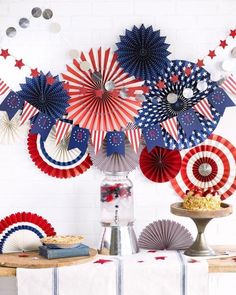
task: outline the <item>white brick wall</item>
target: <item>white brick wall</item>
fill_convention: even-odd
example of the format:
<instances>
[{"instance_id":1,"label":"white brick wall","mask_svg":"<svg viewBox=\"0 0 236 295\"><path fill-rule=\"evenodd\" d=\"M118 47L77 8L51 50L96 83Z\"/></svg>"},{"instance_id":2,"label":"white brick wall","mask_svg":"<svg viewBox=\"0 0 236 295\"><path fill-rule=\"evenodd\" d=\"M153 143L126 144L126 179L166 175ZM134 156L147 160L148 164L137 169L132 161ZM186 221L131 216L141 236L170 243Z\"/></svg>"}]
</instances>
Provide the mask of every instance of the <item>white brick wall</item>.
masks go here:
<instances>
[{"instance_id":1,"label":"white brick wall","mask_svg":"<svg viewBox=\"0 0 236 295\"><path fill-rule=\"evenodd\" d=\"M67 53L71 49L79 49L87 51L92 47L113 47L119 39L119 35L124 33L125 28L131 28L133 24L139 25L143 22L148 25L152 24L155 29L161 29L161 34L167 36L167 42L171 44L170 49L173 58L185 59L195 61L206 54L218 44L219 40L225 37L229 29L235 25L236 10L236 2L232 0L164 0L115 0L68 0L39 1L25 0L0 0L0 35L4 36L5 29L9 26L16 26L18 30L17 36L12 39L4 37L1 44L2 48L9 48L12 53L18 57L22 58L30 65L46 71L50 70L54 74L65 71L65 64L72 62ZM92 168L86 173L74 179L66 180L61 180L50 178L39 171L30 160L27 151L25 138L16 146L0 146L0 218L13 212L26 210L36 212L49 220L55 227L58 233L79 233L85 235L89 244L93 246L97 245L100 231L99 220L99 185L103 177L96 169ZM174 216L169 213L169 204L179 200L169 184L154 184L145 179L138 170L131 174L131 178L134 183L136 223L137 234L150 222L159 218L171 218L185 224L195 235L196 231L190 220ZM236 243L236 232L235 227L236 217L234 213L231 217L213 221L209 226L207 232L209 241L213 243ZM31 9L35 6L53 9L54 17L53 22L59 22L63 30L58 34L50 33L48 29L51 21L31 18L31 24L29 28L24 30L17 27L17 22L20 17L29 16ZM13 66L13 61L6 62L0 59L0 75L15 89L19 88L18 84L23 81L25 76L29 75L28 71L20 71ZM225 116L221 121L216 133L223 135L236 145L235 133L232 126L236 113L236 109L226 110ZM228 294L233 294L233 281L234 275L217 276L211 275L210 284L210 294L218 295L228 284ZM0 295L16 294L16 288L14 279L0 279ZM236 205L235 196L231 196L229 202Z\"/></svg>"}]
</instances>

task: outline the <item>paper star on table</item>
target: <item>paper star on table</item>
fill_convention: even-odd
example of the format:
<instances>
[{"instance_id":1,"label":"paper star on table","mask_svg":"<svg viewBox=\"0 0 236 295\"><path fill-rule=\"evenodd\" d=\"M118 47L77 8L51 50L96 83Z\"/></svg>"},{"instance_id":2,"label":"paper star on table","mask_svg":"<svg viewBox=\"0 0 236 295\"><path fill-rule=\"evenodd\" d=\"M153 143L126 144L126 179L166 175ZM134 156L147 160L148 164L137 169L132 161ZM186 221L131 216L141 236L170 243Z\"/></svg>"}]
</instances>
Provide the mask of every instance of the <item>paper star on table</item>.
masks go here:
<instances>
[{"instance_id":1,"label":"paper star on table","mask_svg":"<svg viewBox=\"0 0 236 295\"><path fill-rule=\"evenodd\" d=\"M106 264L104 263L112 262L112 260L100 259L96 261L93 263L100 264Z\"/></svg>"},{"instance_id":2,"label":"paper star on table","mask_svg":"<svg viewBox=\"0 0 236 295\"><path fill-rule=\"evenodd\" d=\"M18 67L20 69L24 66L26 65L24 64L22 59L18 60L15 60L15 67Z\"/></svg>"}]
</instances>

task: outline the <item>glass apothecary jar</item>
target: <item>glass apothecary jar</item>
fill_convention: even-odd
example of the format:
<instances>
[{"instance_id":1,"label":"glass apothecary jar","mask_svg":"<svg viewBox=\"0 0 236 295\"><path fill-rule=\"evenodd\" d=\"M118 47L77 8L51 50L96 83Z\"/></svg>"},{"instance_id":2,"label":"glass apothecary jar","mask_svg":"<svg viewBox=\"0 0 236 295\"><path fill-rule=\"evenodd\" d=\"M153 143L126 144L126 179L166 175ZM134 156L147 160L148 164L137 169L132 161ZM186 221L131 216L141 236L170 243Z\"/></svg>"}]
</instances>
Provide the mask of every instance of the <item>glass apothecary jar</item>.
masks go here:
<instances>
[{"instance_id":1,"label":"glass apothecary jar","mask_svg":"<svg viewBox=\"0 0 236 295\"><path fill-rule=\"evenodd\" d=\"M101 184L101 222L111 225L128 225L134 221L134 215L133 192L133 185L131 181L128 177L128 172L106 172L105 177Z\"/></svg>"}]
</instances>

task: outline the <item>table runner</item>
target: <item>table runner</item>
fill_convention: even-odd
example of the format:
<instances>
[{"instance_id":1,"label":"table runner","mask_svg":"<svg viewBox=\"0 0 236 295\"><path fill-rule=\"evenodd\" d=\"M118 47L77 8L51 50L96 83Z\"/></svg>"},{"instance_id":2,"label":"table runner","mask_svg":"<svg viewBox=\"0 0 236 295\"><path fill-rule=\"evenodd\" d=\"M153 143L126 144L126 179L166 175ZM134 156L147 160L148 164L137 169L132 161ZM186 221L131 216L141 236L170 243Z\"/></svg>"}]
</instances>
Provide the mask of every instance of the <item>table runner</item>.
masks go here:
<instances>
[{"instance_id":1,"label":"table runner","mask_svg":"<svg viewBox=\"0 0 236 295\"><path fill-rule=\"evenodd\" d=\"M85 295L160 295L207 295L208 291L208 265L206 261L202 261L198 262L185 256L179 251L162 251L148 250L129 256L122 257L98 256L94 261L83 264L65 267L45 269L17 269L17 275L18 295Z\"/></svg>"}]
</instances>

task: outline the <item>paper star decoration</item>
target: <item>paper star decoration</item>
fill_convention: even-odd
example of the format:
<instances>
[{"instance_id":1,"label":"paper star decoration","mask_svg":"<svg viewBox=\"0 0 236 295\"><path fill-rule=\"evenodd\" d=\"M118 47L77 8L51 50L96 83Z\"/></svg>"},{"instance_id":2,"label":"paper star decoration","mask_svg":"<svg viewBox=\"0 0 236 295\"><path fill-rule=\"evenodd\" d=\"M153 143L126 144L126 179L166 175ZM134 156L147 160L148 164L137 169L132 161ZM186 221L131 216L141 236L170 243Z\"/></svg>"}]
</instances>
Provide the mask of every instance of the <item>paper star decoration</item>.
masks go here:
<instances>
[{"instance_id":1,"label":"paper star decoration","mask_svg":"<svg viewBox=\"0 0 236 295\"><path fill-rule=\"evenodd\" d=\"M230 35L233 39L234 38L236 37L236 29L232 30L230 30Z\"/></svg>"},{"instance_id":2,"label":"paper star decoration","mask_svg":"<svg viewBox=\"0 0 236 295\"><path fill-rule=\"evenodd\" d=\"M164 81L159 81L156 85L159 89L163 89L166 88L165 83Z\"/></svg>"},{"instance_id":3,"label":"paper star decoration","mask_svg":"<svg viewBox=\"0 0 236 295\"><path fill-rule=\"evenodd\" d=\"M220 42L219 46L223 48L223 49L229 45L226 43L226 40L220 40Z\"/></svg>"},{"instance_id":4,"label":"paper star decoration","mask_svg":"<svg viewBox=\"0 0 236 295\"><path fill-rule=\"evenodd\" d=\"M39 73L37 68L33 69L31 69L31 73L30 76L35 77L39 76Z\"/></svg>"},{"instance_id":5,"label":"paper star decoration","mask_svg":"<svg viewBox=\"0 0 236 295\"><path fill-rule=\"evenodd\" d=\"M15 67L18 67L20 70L24 65L26 64L24 64L22 59L18 60L15 60L16 64L15 62Z\"/></svg>"},{"instance_id":6,"label":"paper star decoration","mask_svg":"<svg viewBox=\"0 0 236 295\"><path fill-rule=\"evenodd\" d=\"M216 50L209 50L208 56L212 59L216 56L215 51Z\"/></svg>"},{"instance_id":7,"label":"paper star decoration","mask_svg":"<svg viewBox=\"0 0 236 295\"><path fill-rule=\"evenodd\" d=\"M5 60L9 55L10 57L9 51L8 53L8 49L4 50L5 49L1 49L1 53L0 56L2 56Z\"/></svg>"},{"instance_id":8,"label":"paper star decoration","mask_svg":"<svg viewBox=\"0 0 236 295\"><path fill-rule=\"evenodd\" d=\"M55 80L52 76L47 76L47 78L46 76L47 84L52 85L54 84ZM63 88L64 88L64 87L63 86Z\"/></svg>"},{"instance_id":9,"label":"paper star decoration","mask_svg":"<svg viewBox=\"0 0 236 295\"><path fill-rule=\"evenodd\" d=\"M205 66L203 59L198 59L197 64L200 68L201 67Z\"/></svg>"}]
</instances>

